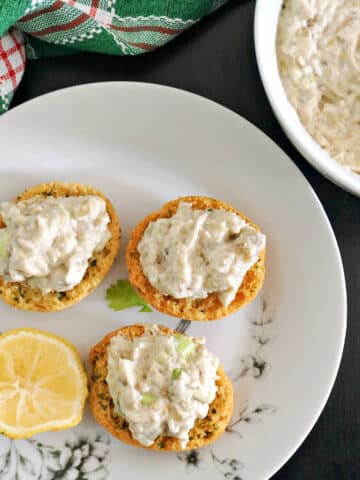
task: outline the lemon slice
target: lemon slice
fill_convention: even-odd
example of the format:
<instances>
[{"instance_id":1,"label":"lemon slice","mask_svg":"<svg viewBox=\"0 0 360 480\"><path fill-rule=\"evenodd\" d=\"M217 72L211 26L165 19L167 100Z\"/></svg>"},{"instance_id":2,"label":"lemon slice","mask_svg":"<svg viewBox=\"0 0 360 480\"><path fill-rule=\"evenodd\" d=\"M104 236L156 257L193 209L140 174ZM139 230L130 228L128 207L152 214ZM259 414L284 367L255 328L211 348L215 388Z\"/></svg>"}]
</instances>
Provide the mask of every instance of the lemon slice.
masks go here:
<instances>
[{"instance_id":1,"label":"lemon slice","mask_svg":"<svg viewBox=\"0 0 360 480\"><path fill-rule=\"evenodd\" d=\"M0 432L12 438L27 438L37 433L49 430L59 430L69 428L81 422L85 401L88 395L87 384L87 378L76 349L65 340L47 332L28 328L11 330L0 336Z\"/></svg>"}]
</instances>

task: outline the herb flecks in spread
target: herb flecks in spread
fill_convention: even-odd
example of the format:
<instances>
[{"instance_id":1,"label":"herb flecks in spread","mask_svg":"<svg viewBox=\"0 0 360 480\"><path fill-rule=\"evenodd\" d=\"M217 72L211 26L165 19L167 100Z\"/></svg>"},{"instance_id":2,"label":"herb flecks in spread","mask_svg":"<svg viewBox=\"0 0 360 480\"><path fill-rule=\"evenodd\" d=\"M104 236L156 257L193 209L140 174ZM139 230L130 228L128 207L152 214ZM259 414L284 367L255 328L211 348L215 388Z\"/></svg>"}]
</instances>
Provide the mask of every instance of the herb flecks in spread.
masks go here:
<instances>
[{"instance_id":1,"label":"herb flecks in spread","mask_svg":"<svg viewBox=\"0 0 360 480\"><path fill-rule=\"evenodd\" d=\"M119 334L113 337L108 348L108 374L106 379L113 402L115 412L124 417L134 438L145 446L150 446L158 436L164 435L178 438L183 449L189 440L189 432L193 427L196 419L207 417L209 405L215 398L217 389L216 383L219 360L206 349L204 339L197 339L177 334L167 335L161 332L155 324L146 328L143 336L130 340Z\"/></svg>"},{"instance_id":2,"label":"herb flecks in spread","mask_svg":"<svg viewBox=\"0 0 360 480\"><path fill-rule=\"evenodd\" d=\"M289 100L294 107L302 123L318 144L341 164L355 172L360 174L360 0L287 0L280 15L277 36L277 52L280 75Z\"/></svg>"},{"instance_id":3,"label":"herb flecks in spread","mask_svg":"<svg viewBox=\"0 0 360 480\"><path fill-rule=\"evenodd\" d=\"M110 220L106 210L106 202L98 196L73 196L57 198L49 196L45 198L39 195L30 199L16 203L5 202L0 205L0 213L7 228L0 230L0 273L6 282L20 282L25 281L33 287L38 288L44 293L55 291L61 292L69 290L80 283L88 267L88 262L94 253L103 249L111 234L107 226Z\"/></svg>"},{"instance_id":4,"label":"herb flecks in spread","mask_svg":"<svg viewBox=\"0 0 360 480\"><path fill-rule=\"evenodd\" d=\"M265 248L265 236L249 225L239 216L232 212L219 209L196 210L191 208L191 203L181 202L175 215L170 218L163 218L150 222L138 246L142 268L145 275L153 287L165 294L178 298L189 298L194 299L205 298L211 293L216 293L224 306L228 306L233 300L247 272L257 261L260 253Z\"/></svg>"}]
</instances>

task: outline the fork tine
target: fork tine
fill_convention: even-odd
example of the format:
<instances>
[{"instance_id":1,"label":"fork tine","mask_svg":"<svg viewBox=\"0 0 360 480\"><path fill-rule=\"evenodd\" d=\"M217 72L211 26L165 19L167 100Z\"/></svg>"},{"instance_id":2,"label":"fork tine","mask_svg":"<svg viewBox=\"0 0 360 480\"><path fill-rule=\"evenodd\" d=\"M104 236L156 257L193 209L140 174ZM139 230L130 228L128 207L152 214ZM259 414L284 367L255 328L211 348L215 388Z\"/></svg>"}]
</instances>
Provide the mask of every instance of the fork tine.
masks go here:
<instances>
[{"instance_id":1,"label":"fork tine","mask_svg":"<svg viewBox=\"0 0 360 480\"><path fill-rule=\"evenodd\" d=\"M179 323L176 329L176 333L177 332L184 334L188 328L190 324L190 321L182 319Z\"/></svg>"},{"instance_id":2,"label":"fork tine","mask_svg":"<svg viewBox=\"0 0 360 480\"><path fill-rule=\"evenodd\" d=\"M181 331L183 324L183 320L181 319L177 326L175 330L177 332L181 332Z\"/></svg>"}]
</instances>

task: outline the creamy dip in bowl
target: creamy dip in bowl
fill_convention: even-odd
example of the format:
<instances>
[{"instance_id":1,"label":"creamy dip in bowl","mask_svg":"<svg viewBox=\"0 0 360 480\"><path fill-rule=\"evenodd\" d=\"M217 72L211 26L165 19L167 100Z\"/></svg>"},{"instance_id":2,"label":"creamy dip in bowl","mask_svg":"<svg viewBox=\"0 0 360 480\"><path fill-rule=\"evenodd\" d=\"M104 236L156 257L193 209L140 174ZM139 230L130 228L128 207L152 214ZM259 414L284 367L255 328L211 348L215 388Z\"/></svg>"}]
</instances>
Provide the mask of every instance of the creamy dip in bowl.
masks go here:
<instances>
[{"instance_id":1,"label":"creamy dip in bowl","mask_svg":"<svg viewBox=\"0 0 360 480\"><path fill-rule=\"evenodd\" d=\"M360 176L349 168L345 168L337 159L326 151L310 134L301 121L295 108L290 102L281 79L278 66L278 58L276 52L276 41L278 29L280 12L283 4L283 0L275 0L271 2L267 0L257 0L254 25L255 46L258 65L263 84L273 110L285 132L293 143L312 165L316 168L325 176L343 188L355 194L360 196ZM355 11L359 8L357 2L341 2L337 0L327 1L316 0L311 2L298 1L296 7L301 9L301 5L305 5L305 11L310 15L307 19L310 26L303 30L304 34L310 28L314 28L313 21L319 21L312 9L318 5L322 6L326 19L330 15L329 11L334 9L336 5L355 5ZM320 81L316 77L321 71L311 74L305 59L300 58L300 64L305 60L305 78L308 74L308 79ZM339 58L334 58L333 66L339 61L341 65L341 56L339 52ZM346 78L352 78L350 65L346 74ZM313 51L310 47L309 53L312 59ZM323 107L323 102L327 98L323 98L319 105ZM324 18L319 22L324 26ZM352 16L350 14L349 28L351 23ZM349 13L348 8L342 16ZM332 107L328 101L327 109ZM319 134L319 136L324 125L323 122ZM286 7L295 1L291 0ZM350 86L353 92L353 81ZM350 161L355 163L355 159ZM356 145L357 139L354 139Z\"/></svg>"}]
</instances>

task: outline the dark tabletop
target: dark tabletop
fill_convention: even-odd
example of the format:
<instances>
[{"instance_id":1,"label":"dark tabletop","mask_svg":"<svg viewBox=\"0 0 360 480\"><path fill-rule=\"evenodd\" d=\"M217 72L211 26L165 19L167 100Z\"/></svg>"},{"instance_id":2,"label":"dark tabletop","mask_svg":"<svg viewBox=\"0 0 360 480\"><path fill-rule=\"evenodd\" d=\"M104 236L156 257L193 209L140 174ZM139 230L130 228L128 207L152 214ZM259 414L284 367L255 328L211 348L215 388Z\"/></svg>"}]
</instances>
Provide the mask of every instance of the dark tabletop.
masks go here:
<instances>
[{"instance_id":1,"label":"dark tabletop","mask_svg":"<svg viewBox=\"0 0 360 480\"><path fill-rule=\"evenodd\" d=\"M348 291L348 326L343 361L332 394L319 420L306 440L289 462L274 476L274 480L306 480L311 479L342 480L360 479L360 267L360 200L333 185L314 170L292 146L283 133L272 112L264 92L256 66L253 38L254 1L231 2L183 34L171 43L152 53L136 57L116 57L86 53L29 62L23 81L14 98L13 106L47 92L69 86L83 83L116 80L151 82L177 87L202 95L234 110L264 131L284 150L302 171L317 193L328 215L336 235L343 259Z\"/></svg>"}]
</instances>

